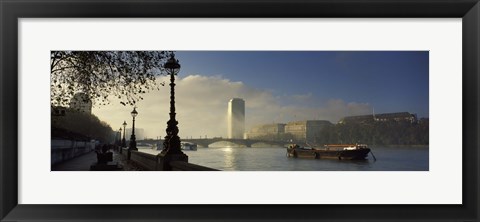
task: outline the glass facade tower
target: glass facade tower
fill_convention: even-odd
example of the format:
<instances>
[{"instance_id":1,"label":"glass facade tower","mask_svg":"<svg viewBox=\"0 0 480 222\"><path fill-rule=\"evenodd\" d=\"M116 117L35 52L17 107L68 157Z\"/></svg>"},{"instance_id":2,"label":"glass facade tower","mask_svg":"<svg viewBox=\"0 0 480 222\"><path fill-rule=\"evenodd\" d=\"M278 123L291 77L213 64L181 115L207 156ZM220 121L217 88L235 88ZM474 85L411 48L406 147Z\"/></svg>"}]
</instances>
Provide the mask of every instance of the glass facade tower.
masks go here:
<instances>
[{"instance_id":1,"label":"glass facade tower","mask_svg":"<svg viewBox=\"0 0 480 222\"><path fill-rule=\"evenodd\" d=\"M229 139L243 139L244 135L245 127L245 101L242 99L238 98L234 98L229 101L228 106L227 120L228 124L228 135L227 135Z\"/></svg>"}]
</instances>

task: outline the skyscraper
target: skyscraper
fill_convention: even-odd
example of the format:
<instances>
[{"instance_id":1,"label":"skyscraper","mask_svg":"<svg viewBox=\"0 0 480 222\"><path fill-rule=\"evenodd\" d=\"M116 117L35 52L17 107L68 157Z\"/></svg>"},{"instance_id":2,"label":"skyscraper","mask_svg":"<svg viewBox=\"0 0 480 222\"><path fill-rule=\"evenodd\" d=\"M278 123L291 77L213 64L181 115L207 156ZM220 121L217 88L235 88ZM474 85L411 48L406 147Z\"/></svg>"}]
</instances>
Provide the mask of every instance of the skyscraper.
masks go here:
<instances>
[{"instance_id":1,"label":"skyscraper","mask_svg":"<svg viewBox=\"0 0 480 222\"><path fill-rule=\"evenodd\" d=\"M228 106L228 111L227 115L228 121L228 133L227 137L230 139L243 139L244 132L245 126L245 102L243 99L239 98L234 98L229 101Z\"/></svg>"}]
</instances>

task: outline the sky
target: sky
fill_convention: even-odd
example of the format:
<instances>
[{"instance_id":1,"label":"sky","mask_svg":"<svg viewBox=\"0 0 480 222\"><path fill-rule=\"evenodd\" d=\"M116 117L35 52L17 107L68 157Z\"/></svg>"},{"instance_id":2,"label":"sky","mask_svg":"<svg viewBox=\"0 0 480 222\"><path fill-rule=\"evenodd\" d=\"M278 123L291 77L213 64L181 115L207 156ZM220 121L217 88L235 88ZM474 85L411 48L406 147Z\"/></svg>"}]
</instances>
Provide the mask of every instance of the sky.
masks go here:
<instances>
[{"instance_id":1,"label":"sky","mask_svg":"<svg viewBox=\"0 0 480 222\"><path fill-rule=\"evenodd\" d=\"M176 81L176 99L177 117L180 137L227 137L227 105L230 98L244 98L246 108L246 131L256 125L304 120L326 120L335 123L345 116L400 112L416 113L419 118L429 116L429 51L176 51L175 55L181 65ZM136 128L143 128L147 137L151 138L164 137L169 110L169 86L165 85L158 91L149 92L137 105ZM93 113L102 120L110 124L114 130L120 128L124 120L131 126L132 118L130 114L134 107L124 106L112 98L109 106L94 106ZM168 77L159 77L158 82L170 82Z\"/></svg>"}]
</instances>

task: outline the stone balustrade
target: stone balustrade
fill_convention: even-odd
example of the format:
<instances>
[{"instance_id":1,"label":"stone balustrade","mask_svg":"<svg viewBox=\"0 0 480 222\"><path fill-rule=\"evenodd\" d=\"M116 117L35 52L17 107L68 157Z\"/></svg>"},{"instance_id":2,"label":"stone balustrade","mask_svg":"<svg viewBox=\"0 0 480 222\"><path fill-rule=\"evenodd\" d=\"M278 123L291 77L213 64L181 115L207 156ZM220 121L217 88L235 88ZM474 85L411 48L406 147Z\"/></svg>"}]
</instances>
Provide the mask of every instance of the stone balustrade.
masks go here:
<instances>
[{"instance_id":1,"label":"stone balustrade","mask_svg":"<svg viewBox=\"0 0 480 222\"><path fill-rule=\"evenodd\" d=\"M217 171L219 170L215 169L203 166L190 163L182 161L171 161L170 164L172 168L172 171Z\"/></svg>"},{"instance_id":2,"label":"stone balustrade","mask_svg":"<svg viewBox=\"0 0 480 222\"><path fill-rule=\"evenodd\" d=\"M155 155L150 154L137 151L131 151L131 154L130 161L134 162L137 165L146 170L148 170L152 171L157 170L157 162L158 164L157 156Z\"/></svg>"},{"instance_id":3,"label":"stone balustrade","mask_svg":"<svg viewBox=\"0 0 480 222\"><path fill-rule=\"evenodd\" d=\"M157 155L136 151L131 151L130 157L130 161L137 165L145 170L152 171L157 171L161 170L161 165L160 167L161 162L160 157ZM190 163L183 161L172 161L169 163L173 171L219 171L216 169L207 167ZM128 149L123 147L122 154L127 160L128 156Z\"/></svg>"}]
</instances>

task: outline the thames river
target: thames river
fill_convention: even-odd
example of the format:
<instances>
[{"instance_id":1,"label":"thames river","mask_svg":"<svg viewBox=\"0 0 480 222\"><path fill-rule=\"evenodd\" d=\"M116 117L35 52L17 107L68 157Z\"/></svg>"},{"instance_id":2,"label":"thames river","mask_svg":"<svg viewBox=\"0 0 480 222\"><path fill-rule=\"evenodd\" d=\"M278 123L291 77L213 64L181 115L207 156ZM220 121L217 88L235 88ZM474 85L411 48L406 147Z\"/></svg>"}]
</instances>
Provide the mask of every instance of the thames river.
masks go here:
<instances>
[{"instance_id":1,"label":"thames river","mask_svg":"<svg viewBox=\"0 0 480 222\"><path fill-rule=\"evenodd\" d=\"M375 161L370 153L367 159L363 161L319 159L303 159L286 157L286 148L270 147L259 147L255 148L235 147L217 147L213 148L200 148L196 151L183 151L189 158L189 162L192 163L226 171L429 171L429 147L370 147L377 160ZM157 155L160 151L138 147L140 151Z\"/></svg>"}]
</instances>

